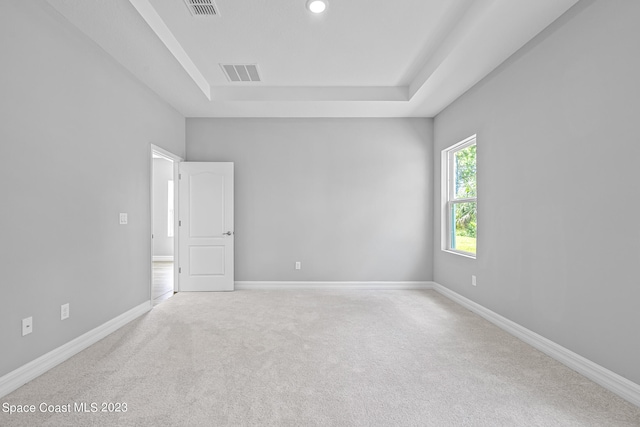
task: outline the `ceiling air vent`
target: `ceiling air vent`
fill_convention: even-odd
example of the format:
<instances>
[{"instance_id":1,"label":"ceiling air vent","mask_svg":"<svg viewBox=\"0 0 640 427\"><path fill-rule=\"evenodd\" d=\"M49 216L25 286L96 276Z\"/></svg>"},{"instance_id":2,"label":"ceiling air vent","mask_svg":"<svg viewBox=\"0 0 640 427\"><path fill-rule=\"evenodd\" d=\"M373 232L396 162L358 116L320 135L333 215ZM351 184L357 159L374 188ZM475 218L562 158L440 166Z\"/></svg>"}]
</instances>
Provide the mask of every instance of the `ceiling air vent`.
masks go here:
<instances>
[{"instance_id":1,"label":"ceiling air vent","mask_svg":"<svg viewBox=\"0 0 640 427\"><path fill-rule=\"evenodd\" d=\"M185 3L193 16L215 16L219 15L218 10L213 0L185 0Z\"/></svg>"},{"instance_id":2,"label":"ceiling air vent","mask_svg":"<svg viewBox=\"0 0 640 427\"><path fill-rule=\"evenodd\" d=\"M260 82L261 79L258 73L257 65L253 64L220 64L225 74L230 82Z\"/></svg>"}]
</instances>

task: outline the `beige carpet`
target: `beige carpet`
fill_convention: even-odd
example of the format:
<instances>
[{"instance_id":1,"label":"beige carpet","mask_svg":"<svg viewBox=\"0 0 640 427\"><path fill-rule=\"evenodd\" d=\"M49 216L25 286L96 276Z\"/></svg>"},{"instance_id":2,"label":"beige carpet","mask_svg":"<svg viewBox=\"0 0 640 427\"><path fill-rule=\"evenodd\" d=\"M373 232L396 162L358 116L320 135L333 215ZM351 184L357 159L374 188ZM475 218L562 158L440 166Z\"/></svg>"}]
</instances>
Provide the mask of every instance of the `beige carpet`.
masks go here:
<instances>
[{"instance_id":1,"label":"beige carpet","mask_svg":"<svg viewBox=\"0 0 640 427\"><path fill-rule=\"evenodd\" d=\"M640 409L567 368L433 291L242 291L231 293L180 293L137 320L11 394L0 399L0 404L68 405L102 403L126 403L127 413L0 414L0 425L102 425L161 426L166 425L257 426L640 426Z\"/></svg>"}]
</instances>

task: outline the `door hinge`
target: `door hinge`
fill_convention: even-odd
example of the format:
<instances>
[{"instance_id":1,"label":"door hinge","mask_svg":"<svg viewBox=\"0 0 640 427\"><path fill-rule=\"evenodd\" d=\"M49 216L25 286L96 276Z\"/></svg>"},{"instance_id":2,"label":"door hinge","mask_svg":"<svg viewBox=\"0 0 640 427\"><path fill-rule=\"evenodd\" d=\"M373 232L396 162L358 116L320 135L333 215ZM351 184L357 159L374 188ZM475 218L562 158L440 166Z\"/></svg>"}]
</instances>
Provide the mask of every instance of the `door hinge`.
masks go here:
<instances>
[{"instance_id":1,"label":"door hinge","mask_svg":"<svg viewBox=\"0 0 640 427\"><path fill-rule=\"evenodd\" d=\"M181 176L183 175L179 174L179 180L183 177Z\"/></svg>"},{"instance_id":2,"label":"door hinge","mask_svg":"<svg viewBox=\"0 0 640 427\"><path fill-rule=\"evenodd\" d=\"M181 226L181 220L179 220L179 226Z\"/></svg>"},{"instance_id":3,"label":"door hinge","mask_svg":"<svg viewBox=\"0 0 640 427\"><path fill-rule=\"evenodd\" d=\"M181 267L179 267L179 273L181 273Z\"/></svg>"}]
</instances>

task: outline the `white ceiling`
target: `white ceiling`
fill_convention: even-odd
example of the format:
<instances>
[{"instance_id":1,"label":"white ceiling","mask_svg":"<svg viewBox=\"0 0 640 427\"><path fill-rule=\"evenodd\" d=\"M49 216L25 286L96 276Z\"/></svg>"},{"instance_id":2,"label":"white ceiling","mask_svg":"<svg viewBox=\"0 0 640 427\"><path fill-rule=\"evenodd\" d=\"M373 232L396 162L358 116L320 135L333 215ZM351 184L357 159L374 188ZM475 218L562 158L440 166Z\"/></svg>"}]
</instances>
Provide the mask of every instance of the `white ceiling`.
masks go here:
<instances>
[{"instance_id":1,"label":"white ceiling","mask_svg":"<svg viewBox=\"0 0 640 427\"><path fill-rule=\"evenodd\" d=\"M305 8L306 0L215 0L219 16L192 16L183 0L46 0L66 19L92 39L140 80L187 117L432 117L480 80L579 0L400 0L389 2L378 0L330 0L325 14L313 15ZM257 64L262 82L229 82L219 64Z\"/></svg>"}]
</instances>

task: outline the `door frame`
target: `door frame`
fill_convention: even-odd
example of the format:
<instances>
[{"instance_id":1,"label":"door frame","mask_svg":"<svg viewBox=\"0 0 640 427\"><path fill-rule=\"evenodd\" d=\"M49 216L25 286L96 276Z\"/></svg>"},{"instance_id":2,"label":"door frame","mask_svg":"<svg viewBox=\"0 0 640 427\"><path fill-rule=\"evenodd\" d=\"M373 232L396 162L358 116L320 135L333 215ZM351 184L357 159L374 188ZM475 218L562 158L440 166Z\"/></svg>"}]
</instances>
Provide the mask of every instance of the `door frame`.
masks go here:
<instances>
[{"instance_id":1,"label":"door frame","mask_svg":"<svg viewBox=\"0 0 640 427\"><path fill-rule=\"evenodd\" d=\"M180 288L179 277L179 270L177 266L179 265L179 234L178 230L179 208L179 165L184 159L173 153L151 143L148 156L150 164L149 171L150 176L149 195L149 208L150 228L149 232L150 252L149 267L150 271L149 294L150 302L153 303L151 299L152 295L153 281L153 189L153 156L156 155L164 158L172 162L173 166L174 196L174 272L173 282L174 292L179 292Z\"/></svg>"}]
</instances>

